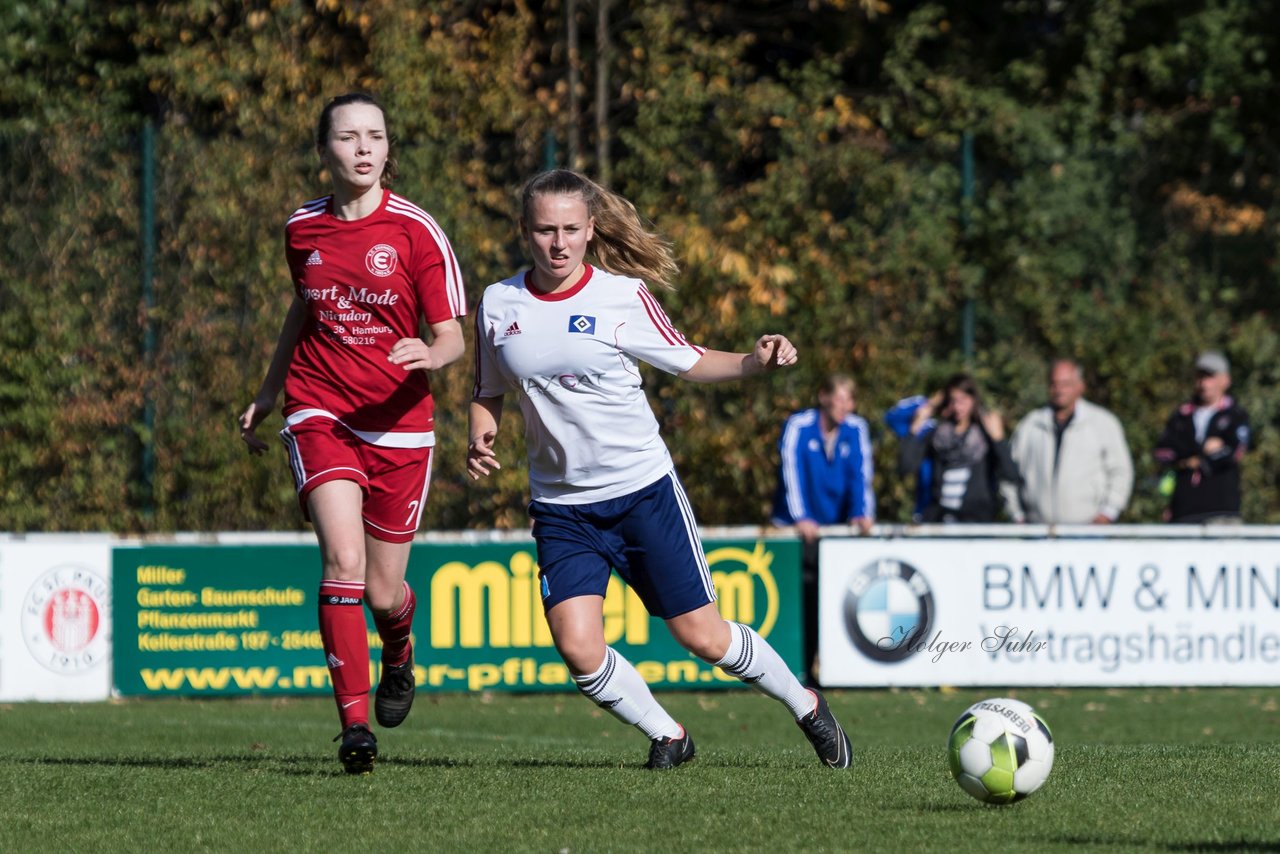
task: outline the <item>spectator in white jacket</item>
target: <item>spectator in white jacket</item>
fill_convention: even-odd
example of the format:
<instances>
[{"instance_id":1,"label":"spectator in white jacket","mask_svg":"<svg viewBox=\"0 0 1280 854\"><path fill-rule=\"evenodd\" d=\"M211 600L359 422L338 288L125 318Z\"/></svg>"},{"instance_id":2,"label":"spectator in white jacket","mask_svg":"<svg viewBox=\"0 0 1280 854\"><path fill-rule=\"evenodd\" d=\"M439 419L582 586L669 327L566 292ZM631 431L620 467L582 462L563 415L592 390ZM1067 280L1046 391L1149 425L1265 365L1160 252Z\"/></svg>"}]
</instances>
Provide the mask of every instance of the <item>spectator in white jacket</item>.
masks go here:
<instances>
[{"instance_id":1,"label":"spectator in white jacket","mask_svg":"<svg viewBox=\"0 0 1280 854\"><path fill-rule=\"evenodd\" d=\"M1116 521L1129 502L1133 484L1133 466L1123 429L1118 419L1109 410L1083 399L1086 388L1079 363L1061 358L1052 363L1049 374L1049 405L1034 410L1021 420L1012 437L1011 454L1022 475L1022 487L1006 487L1005 496L1013 521L1047 524L1106 524Z\"/></svg>"}]
</instances>

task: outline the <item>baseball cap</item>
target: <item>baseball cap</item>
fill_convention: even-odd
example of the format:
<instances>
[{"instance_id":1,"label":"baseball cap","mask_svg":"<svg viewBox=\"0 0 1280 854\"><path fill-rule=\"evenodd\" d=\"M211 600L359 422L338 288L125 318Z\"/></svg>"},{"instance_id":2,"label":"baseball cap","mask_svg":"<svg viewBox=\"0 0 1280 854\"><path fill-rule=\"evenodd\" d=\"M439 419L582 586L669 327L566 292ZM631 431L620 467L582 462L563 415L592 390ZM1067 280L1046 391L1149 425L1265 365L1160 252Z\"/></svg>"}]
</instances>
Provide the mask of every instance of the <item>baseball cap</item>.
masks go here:
<instances>
[{"instance_id":1,"label":"baseball cap","mask_svg":"<svg viewBox=\"0 0 1280 854\"><path fill-rule=\"evenodd\" d=\"M1195 363L1196 370L1212 374L1225 374L1230 372L1229 362L1221 352L1215 351L1205 351L1198 356Z\"/></svg>"}]
</instances>

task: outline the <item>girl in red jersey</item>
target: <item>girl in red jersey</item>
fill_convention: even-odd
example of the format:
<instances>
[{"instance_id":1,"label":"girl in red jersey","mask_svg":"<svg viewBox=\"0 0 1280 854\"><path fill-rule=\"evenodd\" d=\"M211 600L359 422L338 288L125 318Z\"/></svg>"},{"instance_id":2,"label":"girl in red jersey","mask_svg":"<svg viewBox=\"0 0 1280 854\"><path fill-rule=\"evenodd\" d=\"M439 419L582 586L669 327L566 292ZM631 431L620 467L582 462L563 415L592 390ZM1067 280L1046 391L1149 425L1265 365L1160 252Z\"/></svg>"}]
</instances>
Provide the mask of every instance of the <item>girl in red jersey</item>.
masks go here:
<instances>
[{"instance_id":1,"label":"girl in red jersey","mask_svg":"<svg viewBox=\"0 0 1280 854\"><path fill-rule=\"evenodd\" d=\"M459 359L465 349L459 318L466 313L463 285L456 258L443 231L426 212L386 188L396 173L384 109L369 95L347 94L331 100L321 112L316 139L319 156L332 181L332 194L303 204L286 223L286 256L296 291L269 367L255 399L240 417L241 437L255 455L268 449L255 430L273 408L283 386L285 427L280 434L288 450L302 511L315 528L323 561L318 603L320 630L342 726L339 757L348 773L369 773L378 752L369 724L370 658L362 604L368 604L383 643L382 668L375 704L376 721L384 727L398 726L409 712L415 692L414 663L409 634L416 600L405 578L411 542L419 525L430 479L434 426L429 374ZM430 330L430 345L418 336L423 319Z\"/></svg>"},{"instance_id":2,"label":"girl in red jersey","mask_svg":"<svg viewBox=\"0 0 1280 854\"><path fill-rule=\"evenodd\" d=\"M748 354L711 350L690 343L675 327L648 286L669 287L678 270L668 242L646 230L630 202L572 171L556 170L537 176L524 187L521 227L534 267L488 287L476 315L476 379L470 411L468 470L474 480L499 467L494 445L506 395L515 396L523 415L532 499L529 508L538 555L542 601L553 640L582 694L650 739L648 769L671 769L693 758L696 749L689 734L657 701L636 668L604 641L603 602L611 570L616 570L686 649L785 705L826 767L845 769L851 764L849 739L820 694L805 689L772 646L751 627L723 619L692 511L641 385L641 360L688 380L714 384L796 364L796 348L782 335L762 335ZM599 267L585 263L589 252Z\"/></svg>"}]
</instances>

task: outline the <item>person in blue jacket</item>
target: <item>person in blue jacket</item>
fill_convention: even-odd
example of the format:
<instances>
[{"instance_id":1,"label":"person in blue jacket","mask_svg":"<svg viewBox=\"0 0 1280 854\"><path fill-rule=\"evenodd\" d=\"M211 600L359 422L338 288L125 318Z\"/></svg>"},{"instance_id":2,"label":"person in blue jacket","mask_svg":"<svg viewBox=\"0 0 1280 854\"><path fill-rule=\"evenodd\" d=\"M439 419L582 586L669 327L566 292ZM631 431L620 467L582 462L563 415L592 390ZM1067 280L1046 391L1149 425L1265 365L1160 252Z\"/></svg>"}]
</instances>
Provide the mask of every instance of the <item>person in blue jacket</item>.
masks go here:
<instances>
[{"instance_id":1,"label":"person in blue jacket","mask_svg":"<svg viewBox=\"0 0 1280 854\"><path fill-rule=\"evenodd\" d=\"M779 444L781 463L772 516L775 526L794 526L804 542L816 541L819 526L845 524L856 526L864 534L870 531L875 519L875 499L872 489L873 467L868 423L856 413L856 385L852 377L836 374L825 379L819 390L817 407L795 412L785 422Z\"/></svg>"},{"instance_id":2,"label":"person in blue jacket","mask_svg":"<svg viewBox=\"0 0 1280 854\"><path fill-rule=\"evenodd\" d=\"M874 525L876 505L872 487L873 464L868 423L856 413L856 384L851 377L833 373L819 387L817 407L798 411L786 419L779 444L781 461L772 517L775 526L794 526L802 542L802 570L805 658L811 681L816 681L818 549L818 532L821 525L850 524L866 535Z\"/></svg>"}]
</instances>

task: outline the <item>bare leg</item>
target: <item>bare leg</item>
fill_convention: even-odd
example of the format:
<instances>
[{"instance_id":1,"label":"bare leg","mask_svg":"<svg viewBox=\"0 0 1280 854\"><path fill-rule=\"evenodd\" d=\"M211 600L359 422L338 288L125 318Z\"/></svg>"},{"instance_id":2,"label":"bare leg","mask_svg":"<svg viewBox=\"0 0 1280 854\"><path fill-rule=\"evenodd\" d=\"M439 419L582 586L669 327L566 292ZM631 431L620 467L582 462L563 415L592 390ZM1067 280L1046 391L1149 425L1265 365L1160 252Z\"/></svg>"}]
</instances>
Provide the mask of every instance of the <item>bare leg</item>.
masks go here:
<instances>
[{"instance_id":1,"label":"bare leg","mask_svg":"<svg viewBox=\"0 0 1280 854\"><path fill-rule=\"evenodd\" d=\"M635 726L652 740L681 738L684 734L683 728L657 702L648 686L633 665L605 643L603 633L603 598L599 596L579 596L560 602L547 611L548 624L557 647L580 691L591 700L625 723Z\"/></svg>"},{"instance_id":2,"label":"bare leg","mask_svg":"<svg viewBox=\"0 0 1280 854\"><path fill-rule=\"evenodd\" d=\"M803 686L772 647L749 626L724 621L714 603L709 604L666 621L675 639L684 647L707 662L715 665L786 705L797 720L811 712L816 704L816 697Z\"/></svg>"}]
</instances>

